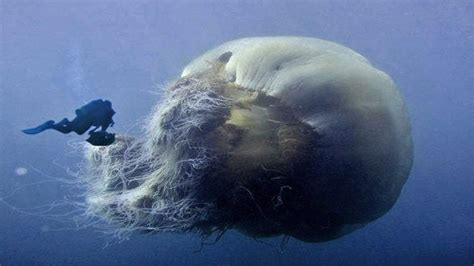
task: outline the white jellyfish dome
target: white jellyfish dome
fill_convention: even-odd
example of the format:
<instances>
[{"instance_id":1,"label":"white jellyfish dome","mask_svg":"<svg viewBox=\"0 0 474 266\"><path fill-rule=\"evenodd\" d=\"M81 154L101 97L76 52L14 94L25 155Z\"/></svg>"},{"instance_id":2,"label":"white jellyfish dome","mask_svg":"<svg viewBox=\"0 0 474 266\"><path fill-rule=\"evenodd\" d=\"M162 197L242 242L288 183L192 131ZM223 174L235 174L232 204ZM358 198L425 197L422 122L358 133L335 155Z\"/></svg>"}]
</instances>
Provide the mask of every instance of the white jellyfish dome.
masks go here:
<instances>
[{"instance_id":1,"label":"white jellyfish dome","mask_svg":"<svg viewBox=\"0 0 474 266\"><path fill-rule=\"evenodd\" d=\"M114 145L100 148L90 147L87 153L88 165L84 178L88 186L87 201L89 214L106 219L121 230L167 231L182 232L193 230L206 234L231 229L256 237L263 237L285 234L305 241L316 242L337 238L380 217L390 209L396 201L407 178L412 164L413 150L409 121L402 98L395 84L388 75L372 66L363 56L341 45L313 38L293 37L256 37L241 39L225 43L201 55L184 68L180 79L165 89L163 98L152 113L143 138L119 137Z\"/></svg>"}]
</instances>

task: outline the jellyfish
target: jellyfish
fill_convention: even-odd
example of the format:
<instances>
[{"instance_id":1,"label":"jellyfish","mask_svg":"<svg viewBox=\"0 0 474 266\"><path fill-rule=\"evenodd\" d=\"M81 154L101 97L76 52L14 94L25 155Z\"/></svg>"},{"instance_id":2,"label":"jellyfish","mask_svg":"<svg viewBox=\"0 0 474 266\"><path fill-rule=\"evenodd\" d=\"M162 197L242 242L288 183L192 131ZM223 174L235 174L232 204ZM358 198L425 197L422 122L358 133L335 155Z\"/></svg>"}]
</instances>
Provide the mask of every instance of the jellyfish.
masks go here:
<instances>
[{"instance_id":1,"label":"jellyfish","mask_svg":"<svg viewBox=\"0 0 474 266\"><path fill-rule=\"evenodd\" d=\"M144 232L194 232L207 235L232 229L252 237L269 237L282 235L308 242L321 242L339 238L379 218L393 207L411 170L413 151L410 125L404 102L395 84L387 74L371 65L363 56L344 46L320 39L301 37L252 37L227 42L199 56L184 68L180 77L162 90L163 95L146 120L141 138L117 134L115 144L105 147L87 146L85 153L86 164L81 179L86 186L85 200L86 214L106 221L119 233Z\"/></svg>"}]
</instances>

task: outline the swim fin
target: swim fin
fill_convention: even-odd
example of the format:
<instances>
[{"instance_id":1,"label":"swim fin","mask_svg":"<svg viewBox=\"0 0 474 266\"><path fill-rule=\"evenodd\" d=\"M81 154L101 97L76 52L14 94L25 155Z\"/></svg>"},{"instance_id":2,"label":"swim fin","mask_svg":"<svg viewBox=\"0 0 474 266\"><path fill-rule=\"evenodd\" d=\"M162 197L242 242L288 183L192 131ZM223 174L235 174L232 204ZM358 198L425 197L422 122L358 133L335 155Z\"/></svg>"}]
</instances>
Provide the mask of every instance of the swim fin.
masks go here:
<instances>
[{"instance_id":1,"label":"swim fin","mask_svg":"<svg viewBox=\"0 0 474 266\"><path fill-rule=\"evenodd\" d=\"M37 134L45 130L53 128L53 125L56 123L52 120L50 120L46 122L37 127L28 129L21 130L26 134L28 134L32 135Z\"/></svg>"}]
</instances>

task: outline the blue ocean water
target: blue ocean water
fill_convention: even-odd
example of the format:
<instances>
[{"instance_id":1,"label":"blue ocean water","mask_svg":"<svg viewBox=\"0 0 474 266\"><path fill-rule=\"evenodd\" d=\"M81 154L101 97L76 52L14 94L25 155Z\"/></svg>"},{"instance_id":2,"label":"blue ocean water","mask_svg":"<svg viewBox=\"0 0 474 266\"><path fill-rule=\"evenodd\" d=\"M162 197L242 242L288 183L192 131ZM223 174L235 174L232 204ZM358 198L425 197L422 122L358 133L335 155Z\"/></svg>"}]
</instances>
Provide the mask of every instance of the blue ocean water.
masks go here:
<instances>
[{"instance_id":1,"label":"blue ocean water","mask_svg":"<svg viewBox=\"0 0 474 266\"><path fill-rule=\"evenodd\" d=\"M0 265L473 265L474 258L474 88L474 1L462 1L189 1L24 1L2 0L0 4L1 79L0 96L0 197L12 196L0 203ZM49 133L32 137L22 134L21 129L52 118L72 117L75 108L92 99L105 98L112 101L117 112L115 132L137 132L136 123L145 117L160 96L153 93L162 85L178 76L185 65L195 57L223 42L245 36L291 35L315 37L343 44L361 53L377 67L389 73L399 86L405 98L412 122L415 151L414 167L397 203L385 216L347 236L327 243L310 244L291 239L284 249L280 250L281 238L263 239L263 243L230 231L217 243L198 252L201 238L191 234L134 235L128 240L121 242L95 229L75 230L73 222L66 225L12 208L31 208L67 199L70 187L49 180L68 176L65 167L73 166L79 158L70 155L70 140L78 137Z\"/></svg>"}]
</instances>

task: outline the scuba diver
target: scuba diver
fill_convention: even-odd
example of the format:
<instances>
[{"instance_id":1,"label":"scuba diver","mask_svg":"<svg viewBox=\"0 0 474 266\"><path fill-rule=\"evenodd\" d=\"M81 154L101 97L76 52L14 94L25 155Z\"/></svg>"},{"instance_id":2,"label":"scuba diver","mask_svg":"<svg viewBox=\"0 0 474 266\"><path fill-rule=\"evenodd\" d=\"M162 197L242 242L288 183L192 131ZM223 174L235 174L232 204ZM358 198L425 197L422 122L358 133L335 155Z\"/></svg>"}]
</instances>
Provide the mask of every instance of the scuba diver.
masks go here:
<instances>
[{"instance_id":1,"label":"scuba diver","mask_svg":"<svg viewBox=\"0 0 474 266\"><path fill-rule=\"evenodd\" d=\"M52 119L34 128L22 130L22 132L32 135L37 134L48 129L53 129L65 134L72 132L76 132L79 136L86 132L90 127L96 127L88 132L89 137L86 141L95 146L106 146L112 144L115 140L115 134L106 132L107 128L113 126L114 122L112 118L115 112L112 108L111 101L99 99L90 102L75 111L76 117L71 121L65 118L56 124ZM101 131L95 131L100 127L101 127Z\"/></svg>"}]
</instances>

